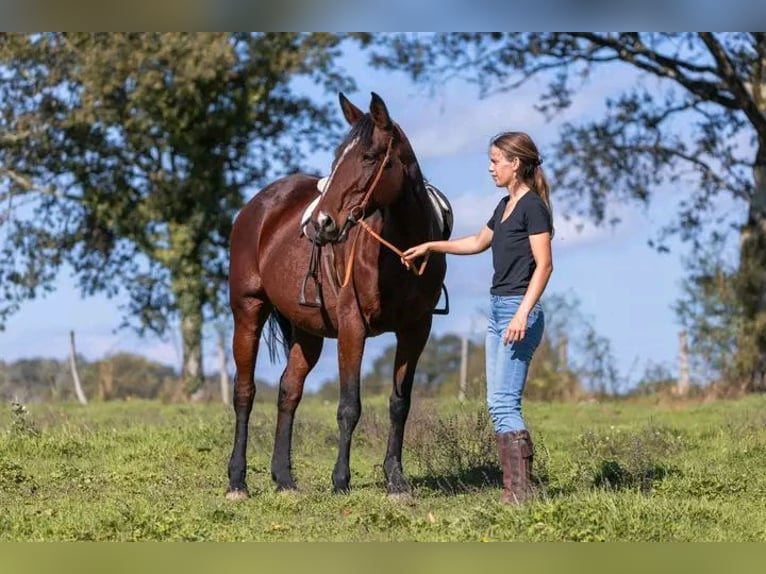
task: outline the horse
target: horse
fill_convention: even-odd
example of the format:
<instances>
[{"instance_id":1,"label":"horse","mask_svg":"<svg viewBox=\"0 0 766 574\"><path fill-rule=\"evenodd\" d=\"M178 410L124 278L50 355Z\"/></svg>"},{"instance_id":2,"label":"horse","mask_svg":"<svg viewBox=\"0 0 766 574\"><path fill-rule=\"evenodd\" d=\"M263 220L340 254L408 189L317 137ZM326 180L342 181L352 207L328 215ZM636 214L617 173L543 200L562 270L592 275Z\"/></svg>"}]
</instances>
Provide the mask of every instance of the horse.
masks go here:
<instances>
[{"instance_id":1,"label":"horse","mask_svg":"<svg viewBox=\"0 0 766 574\"><path fill-rule=\"evenodd\" d=\"M324 338L337 338L340 397L336 413L339 432L337 459L331 476L334 493L349 492L351 438L361 414L360 386L361 364L366 339L389 331L395 334L396 348L389 408L390 425L383 467L388 495L409 495L412 491L403 471L402 448L417 363L429 337L434 312L439 301L446 272L445 255L435 253L417 266L404 267L400 258L402 249L429 240L449 238L450 225L445 226L434 206L414 151L404 131L390 116L383 99L373 92L367 114L338 93L342 113L351 128L336 150L328 178L298 173L274 181L256 193L235 218L230 236L229 257L230 305L234 320L233 349L236 372L233 396L235 423L233 447L228 467L227 499L236 500L249 497L246 481L246 452L249 420L255 395L254 370L262 332L267 321L280 325L288 359L279 381L276 428L270 473L278 491L297 489L292 470L291 450L294 418L303 393L304 380L319 359ZM310 215L306 207L318 200Z\"/></svg>"}]
</instances>

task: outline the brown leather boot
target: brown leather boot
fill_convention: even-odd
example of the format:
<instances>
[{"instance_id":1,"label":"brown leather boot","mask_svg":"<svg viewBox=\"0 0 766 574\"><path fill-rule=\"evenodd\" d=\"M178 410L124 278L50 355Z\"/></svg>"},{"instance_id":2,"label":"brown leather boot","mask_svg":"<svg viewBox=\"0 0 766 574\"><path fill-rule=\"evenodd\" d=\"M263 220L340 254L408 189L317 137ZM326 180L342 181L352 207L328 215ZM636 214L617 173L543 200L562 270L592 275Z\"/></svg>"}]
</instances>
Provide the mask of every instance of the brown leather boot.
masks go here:
<instances>
[{"instance_id":1,"label":"brown leather boot","mask_svg":"<svg viewBox=\"0 0 766 574\"><path fill-rule=\"evenodd\" d=\"M532 477L531 473L533 460L533 443L527 430L516 431L496 434L497 447L503 476L503 484L502 503L520 504L532 497L533 493Z\"/></svg>"}]
</instances>

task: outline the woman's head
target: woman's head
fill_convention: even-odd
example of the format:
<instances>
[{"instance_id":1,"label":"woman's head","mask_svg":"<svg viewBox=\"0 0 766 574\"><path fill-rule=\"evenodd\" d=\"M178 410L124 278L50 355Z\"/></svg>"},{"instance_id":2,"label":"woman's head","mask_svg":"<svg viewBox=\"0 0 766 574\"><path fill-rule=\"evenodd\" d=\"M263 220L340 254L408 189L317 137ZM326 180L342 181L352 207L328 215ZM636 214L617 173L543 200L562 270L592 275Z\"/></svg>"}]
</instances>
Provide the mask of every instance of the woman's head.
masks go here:
<instances>
[{"instance_id":1,"label":"woman's head","mask_svg":"<svg viewBox=\"0 0 766 574\"><path fill-rule=\"evenodd\" d=\"M550 211L552 211L549 196L550 190L542 168L542 160L537 147L529 135L523 132L504 132L492 138L490 142L490 156L498 154L508 162L504 169L513 169L515 177L537 193L543 200ZM507 165L511 163L514 167Z\"/></svg>"}]
</instances>

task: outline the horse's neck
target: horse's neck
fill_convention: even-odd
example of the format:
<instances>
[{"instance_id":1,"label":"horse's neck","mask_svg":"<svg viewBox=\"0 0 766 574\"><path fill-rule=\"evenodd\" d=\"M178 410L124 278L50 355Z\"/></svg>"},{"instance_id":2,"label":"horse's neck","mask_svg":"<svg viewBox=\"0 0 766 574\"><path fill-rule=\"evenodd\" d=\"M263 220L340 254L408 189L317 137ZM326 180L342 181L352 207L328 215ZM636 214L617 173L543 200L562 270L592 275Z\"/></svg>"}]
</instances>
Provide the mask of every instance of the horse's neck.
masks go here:
<instances>
[{"instance_id":1,"label":"horse's neck","mask_svg":"<svg viewBox=\"0 0 766 574\"><path fill-rule=\"evenodd\" d=\"M430 202L427 197L425 188L422 186L405 189L398 199L383 210L383 232L387 235L394 235L407 241L409 246L419 242L438 238L435 226L435 222Z\"/></svg>"}]
</instances>

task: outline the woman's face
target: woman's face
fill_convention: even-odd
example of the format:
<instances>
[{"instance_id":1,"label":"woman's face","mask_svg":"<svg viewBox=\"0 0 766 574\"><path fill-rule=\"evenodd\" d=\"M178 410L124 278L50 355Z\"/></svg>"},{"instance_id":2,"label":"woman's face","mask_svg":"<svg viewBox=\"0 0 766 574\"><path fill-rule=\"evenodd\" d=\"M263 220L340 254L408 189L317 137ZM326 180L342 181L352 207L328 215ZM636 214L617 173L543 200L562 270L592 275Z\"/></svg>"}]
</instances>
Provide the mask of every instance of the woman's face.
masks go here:
<instances>
[{"instance_id":1,"label":"woman's face","mask_svg":"<svg viewBox=\"0 0 766 574\"><path fill-rule=\"evenodd\" d=\"M491 146L489 157L489 171L497 187L508 187L515 179L519 164L519 159L515 157L510 162L501 150L495 146Z\"/></svg>"}]
</instances>

